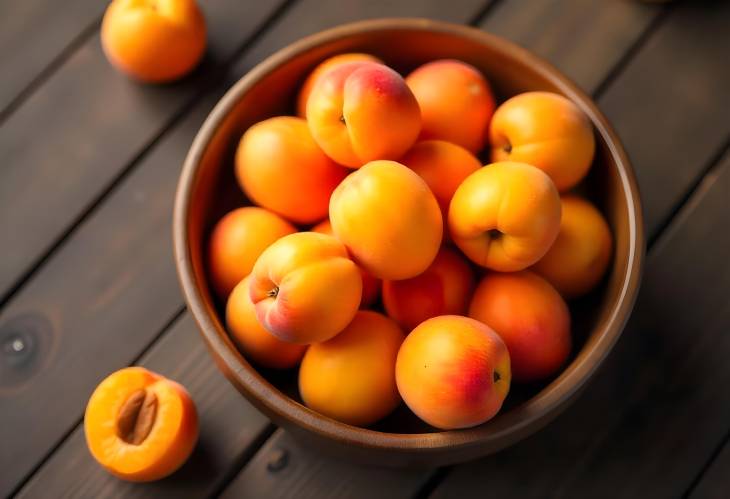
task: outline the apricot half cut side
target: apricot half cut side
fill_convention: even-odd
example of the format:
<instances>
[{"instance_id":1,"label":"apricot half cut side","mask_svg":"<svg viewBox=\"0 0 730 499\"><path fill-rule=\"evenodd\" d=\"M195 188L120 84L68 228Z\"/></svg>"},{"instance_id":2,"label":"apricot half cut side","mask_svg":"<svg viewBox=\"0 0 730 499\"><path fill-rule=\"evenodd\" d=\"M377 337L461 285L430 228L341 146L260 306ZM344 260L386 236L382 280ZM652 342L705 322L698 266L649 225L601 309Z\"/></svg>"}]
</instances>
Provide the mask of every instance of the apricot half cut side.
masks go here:
<instances>
[{"instance_id":1,"label":"apricot half cut side","mask_svg":"<svg viewBox=\"0 0 730 499\"><path fill-rule=\"evenodd\" d=\"M190 396L183 386L162 376L140 367L128 367L115 372L102 381L91 396L86 409L84 422L87 445L94 459L115 476L130 481L154 481L175 472L187 459L198 440L198 421L196 409Z\"/></svg>"}]
</instances>

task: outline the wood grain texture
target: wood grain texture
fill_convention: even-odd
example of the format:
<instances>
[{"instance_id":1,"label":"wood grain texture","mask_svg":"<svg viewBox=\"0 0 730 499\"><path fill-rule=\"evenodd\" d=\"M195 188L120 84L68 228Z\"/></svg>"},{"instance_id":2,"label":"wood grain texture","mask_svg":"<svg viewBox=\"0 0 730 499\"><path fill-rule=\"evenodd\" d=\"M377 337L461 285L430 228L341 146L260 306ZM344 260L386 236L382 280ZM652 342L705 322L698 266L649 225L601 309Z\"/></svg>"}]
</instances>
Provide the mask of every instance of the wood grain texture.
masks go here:
<instances>
[{"instance_id":1,"label":"wood grain texture","mask_svg":"<svg viewBox=\"0 0 730 499\"><path fill-rule=\"evenodd\" d=\"M135 83L111 67L103 55L98 34L88 40L4 123L0 135L0 149L3 153L3 168L0 172L0 233L14 235L3 243L3 257L0 261L0 297L4 294L54 243L94 200L175 118L199 91L210 86L211 80L220 79L222 67L281 2L230 2L223 0L210 0L203 5L208 25L208 51L202 65L188 78L174 84L154 86Z\"/></svg>"},{"instance_id":2,"label":"wood grain texture","mask_svg":"<svg viewBox=\"0 0 730 499\"><path fill-rule=\"evenodd\" d=\"M489 458L456 468L435 492L434 497L479 497L477 483L489 483L491 492L500 497L672 497L681 495L699 472L717 444L730 428L730 401L727 397L730 369L726 361L730 338L726 333L730 326L730 268L726 264L730 241L727 232L716 229L729 223L730 161L729 155L704 181L677 218L650 253L641 294L629 326L613 352L578 402L546 429L514 447ZM697 255L702 255L703 265L697 265Z\"/></svg>"},{"instance_id":3,"label":"wood grain texture","mask_svg":"<svg viewBox=\"0 0 730 499\"><path fill-rule=\"evenodd\" d=\"M696 487L690 495L690 499L726 499L727 495L730 490L730 444L726 441L721 451L701 478Z\"/></svg>"},{"instance_id":4,"label":"wood grain texture","mask_svg":"<svg viewBox=\"0 0 730 499\"><path fill-rule=\"evenodd\" d=\"M658 6L626 1L612 2L591 2L583 0L544 0L537 2L504 1L499 3L481 25L482 29L511 40L549 61L570 77L588 93L594 92L607 75L607 68L613 68L637 39L637 34L642 33L663 9Z\"/></svg>"},{"instance_id":5,"label":"wood grain texture","mask_svg":"<svg viewBox=\"0 0 730 499\"><path fill-rule=\"evenodd\" d=\"M344 461L331 459L305 449L287 433L280 430L274 434L222 493L222 498L261 497L302 499L339 498L386 499L390 498L397 499L411 497L427 480L429 472L425 470L400 470L353 465Z\"/></svg>"},{"instance_id":6,"label":"wood grain texture","mask_svg":"<svg viewBox=\"0 0 730 499\"><path fill-rule=\"evenodd\" d=\"M3 81L0 87L0 116L19 95L80 36L100 18L107 4L96 0L68 0L63 2L44 0L0 1L0 73Z\"/></svg>"},{"instance_id":7,"label":"wood grain texture","mask_svg":"<svg viewBox=\"0 0 730 499\"><path fill-rule=\"evenodd\" d=\"M185 313L139 363L144 366L183 384L191 394L199 414L201 431L198 443L189 461L177 472L166 479L148 484L135 484L116 479L101 468L93 459L87 450L82 423L77 427L62 447L19 493L18 497L28 498L45 497L52 491L53 497L121 498L126 497L144 498L171 497L182 499L210 496L221 484L230 467L246 456L248 451L269 428L268 420L243 399L219 372L201 341L192 318Z\"/></svg>"}]
</instances>

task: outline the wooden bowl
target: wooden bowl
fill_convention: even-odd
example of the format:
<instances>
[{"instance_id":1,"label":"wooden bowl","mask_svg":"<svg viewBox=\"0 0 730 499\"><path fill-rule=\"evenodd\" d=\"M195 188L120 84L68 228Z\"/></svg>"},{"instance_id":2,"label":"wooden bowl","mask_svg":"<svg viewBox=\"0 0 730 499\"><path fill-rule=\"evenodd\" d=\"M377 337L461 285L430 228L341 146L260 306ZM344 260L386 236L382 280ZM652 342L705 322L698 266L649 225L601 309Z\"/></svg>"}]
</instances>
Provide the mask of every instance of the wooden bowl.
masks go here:
<instances>
[{"instance_id":1,"label":"wooden bowl","mask_svg":"<svg viewBox=\"0 0 730 499\"><path fill-rule=\"evenodd\" d=\"M639 286L644 252L644 236L639 194L633 170L614 131L592 100L553 67L521 48L498 37L469 27L420 19L384 19L349 24L302 39L275 53L239 80L218 103L195 138L184 165L177 192L174 216L174 243L178 273L187 303L217 364L233 385L253 404L276 423L315 448L361 462L393 466L450 464L475 458L500 450L543 427L571 402L605 358L620 335L633 306ZM456 58L478 67L488 77L499 100L529 90L545 90L560 93L575 102L592 120L597 138L597 154L591 172L581 188L595 200L606 215L615 237L613 264L601 287L587 297L571 304L575 345L570 363L559 376L537 386L514 386L500 415L478 427L454 431L441 431L428 427L403 408L373 428L365 429L342 424L306 408L297 397L295 372L283 373L256 369L237 351L225 331L222 305L213 296L204 264L207 238L212 225L228 210L247 203L233 177L233 154L243 132L252 124L275 115L292 114L296 93L303 79L317 63L334 54L353 51L373 53L403 74L432 59Z\"/></svg>"}]
</instances>

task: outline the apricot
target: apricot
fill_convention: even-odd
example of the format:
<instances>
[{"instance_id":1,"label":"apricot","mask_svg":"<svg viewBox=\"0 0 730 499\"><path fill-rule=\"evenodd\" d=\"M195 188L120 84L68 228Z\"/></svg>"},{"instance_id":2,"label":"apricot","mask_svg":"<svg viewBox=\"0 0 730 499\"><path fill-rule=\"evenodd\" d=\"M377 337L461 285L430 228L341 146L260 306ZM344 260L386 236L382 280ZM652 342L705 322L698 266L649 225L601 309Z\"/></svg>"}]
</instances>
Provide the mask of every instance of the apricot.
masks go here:
<instances>
[{"instance_id":1,"label":"apricot","mask_svg":"<svg viewBox=\"0 0 730 499\"><path fill-rule=\"evenodd\" d=\"M252 126L243 135L236 153L236 175L241 188L253 202L278 214L296 223L308 224L316 222L326 217L330 195L346 174L346 170L332 161L315 143L304 120L300 118L283 116L268 119Z\"/></svg>"},{"instance_id":2,"label":"apricot","mask_svg":"<svg viewBox=\"0 0 730 499\"><path fill-rule=\"evenodd\" d=\"M492 161L513 161L529 163L541 169L547 173L561 192L569 189L581 181L588 171L592 162L595 150L595 139L590 120L580 108L568 99L560 95L548 92L527 92L513 97L505 102L495 111L489 131Z\"/></svg>"},{"instance_id":3,"label":"apricot","mask_svg":"<svg viewBox=\"0 0 730 499\"><path fill-rule=\"evenodd\" d=\"M381 314L371 311L359 311L350 324L338 335L327 341L311 345L306 352L299 371L299 388L302 399L307 406L326 416L351 425L367 426L383 418L395 409L401 400L395 382L395 360L404 335L395 322Z\"/></svg>"},{"instance_id":4,"label":"apricot","mask_svg":"<svg viewBox=\"0 0 730 499\"><path fill-rule=\"evenodd\" d=\"M209 270L213 286L219 296L223 299L227 298L232 289L245 277L250 273L256 260L263 251L274 242L285 235L296 232L296 228L279 216L265 209L256 207L242 207L234 210L225 215L215 226L210 236L208 256Z\"/></svg>"},{"instance_id":5,"label":"apricot","mask_svg":"<svg viewBox=\"0 0 730 499\"><path fill-rule=\"evenodd\" d=\"M165 82L174 80L189 72L198 64L204 53L206 45L206 29L205 20L195 0L113 0L104 14L101 29L101 41L104 52L111 63L118 69L132 77L145 82Z\"/></svg>"},{"instance_id":6,"label":"apricot","mask_svg":"<svg viewBox=\"0 0 730 499\"><path fill-rule=\"evenodd\" d=\"M397 321L406 331L410 331L427 319L442 315L465 315L467 310L475 282L470 266L457 252L443 247L430 266L421 274L413 278L396 281L384 281L382 294L384 307L388 315Z\"/></svg>"},{"instance_id":7,"label":"apricot","mask_svg":"<svg viewBox=\"0 0 730 499\"><path fill-rule=\"evenodd\" d=\"M401 76L396 72L384 65L370 62L351 62L341 64L320 77L312 90L307 103L307 121L314 139L326 153L338 163L351 167L357 168L370 161L382 159L396 160L415 143L421 128L421 119L418 103Z\"/></svg>"},{"instance_id":8,"label":"apricot","mask_svg":"<svg viewBox=\"0 0 730 499\"><path fill-rule=\"evenodd\" d=\"M565 195L561 197L562 209L562 217L558 235L552 246L541 260L531 268L546 279L566 298L575 298L585 294L594 288L600 281L607 269L611 258L613 242L611 232L607 223L600 211L590 202L575 195Z\"/></svg>"},{"instance_id":9,"label":"apricot","mask_svg":"<svg viewBox=\"0 0 730 499\"><path fill-rule=\"evenodd\" d=\"M427 185L414 171L394 161L373 161L351 174L336 188L330 200L329 217L334 233L345 245L358 264L375 277L390 280L405 279L416 276L426 270L436 256L442 240L443 228L441 213L437 202Z\"/></svg>"},{"instance_id":10,"label":"apricot","mask_svg":"<svg viewBox=\"0 0 730 499\"><path fill-rule=\"evenodd\" d=\"M341 64L351 62L368 62L383 63L380 59L372 55L364 53L343 53L331 57L325 60L315 67L305 80L301 88L297 98L297 114L299 117L306 118L306 108L308 99L313 87L320 77Z\"/></svg>"},{"instance_id":11,"label":"apricot","mask_svg":"<svg viewBox=\"0 0 730 499\"><path fill-rule=\"evenodd\" d=\"M449 210L448 223L453 242L476 264L498 271L519 271L535 263L548 251L557 236L560 224L561 210L559 194L550 178L542 171L528 164L511 162L501 162L488 165L469 176L458 188L452 199Z\"/></svg>"},{"instance_id":12,"label":"apricot","mask_svg":"<svg viewBox=\"0 0 730 499\"><path fill-rule=\"evenodd\" d=\"M362 281L359 269L349 257L345 246L333 236L310 232L300 232L285 236L264 250L255 264L251 274L250 297L255 307L258 321L270 332L283 341L302 344L324 341L341 332L353 318L360 304L362 293Z\"/></svg>"},{"instance_id":13,"label":"apricot","mask_svg":"<svg viewBox=\"0 0 730 499\"><path fill-rule=\"evenodd\" d=\"M463 316L447 315L429 319L418 326L407 336L398 353L396 364L396 380L398 389L408 407L420 418L432 426L442 429L455 429L471 427L483 423L496 415L508 393L511 379L510 356L504 343L496 333L483 323Z\"/></svg>"},{"instance_id":14,"label":"apricot","mask_svg":"<svg viewBox=\"0 0 730 499\"><path fill-rule=\"evenodd\" d=\"M306 349L306 345L300 345L283 341L279 339L264 328L258 320L255 307L250 296L250 276L243 279L234 289L228 299L226 310L226 320L227 328L235 344L247 358L265 367L280 369L286 369L294 367L299 363Z\"/></svg>"},{"instance_id":15,"label":"apricot","mask_svg":"<svg viewBox=\"0 0 730 499\"><path fill-rule=\"evenodd\" d=\"M509 350L512 367L512 374L515 381L526 382L540 380L555 374L566 361L571 349L570 318L568 307L557 291L544 279L528 270L517 273L488 273L478 285L469 307L469 316L482 322L493 328L505 342Z\"/></svg>"},{"instance_id":16,"label":"apricot","mask_svg":"<svg viewBox=\"0 0 730 499\"><path fill-rule=\"evenodd\" d=\"M184 387L175 382L141 367L128 367L112 373L99 384L92 394L85 411L84 426L87 445L94 459L109 472L121 479L140 482L158 480L176 471L188 458L196 444L198 436L198 418L194 403Z\"/></svg>"},{"instance_id":17,"label":"apricot","mask_svg":"<svg viewBox=\"0 0 730 499\"><path fill-rule=\"evenodd\" d=\"M481 168L483 164L471 153L462 147L452 143L440 140L425 140L416 143L399 161L417 173L428 185L435 197L441 209L444 221L447 220L449 204L457 188L468 176Z\"/></svg>"},{"instance_id":18,"label":"apricot","mask_svg":"<svg viewBox=\"0 0 730 499\"><path fill-rule=\"evenodd\" d=\"M363 269L358 266L362 279L362 298L360 308L366 308L374 303L380 294L381 280L374 277ZM312 227L311 231L334 236L330 221L327 219L313 227Z\"/></svg>"},{"instance_id":19,"label":"apricot","mask_svg":"<svg viewBox=\"0 0 730 499\"><path fill-rule=\"evenodd\" d=\"M422 122L421 139L442 139L459 145L476 154L484 147L489 123L495 109L495 100L487 81L477 68L457 60L444 59L430 62L421 66L407 76L405 81L415 96L421 110Z\"/></svg>"}]
</instances>

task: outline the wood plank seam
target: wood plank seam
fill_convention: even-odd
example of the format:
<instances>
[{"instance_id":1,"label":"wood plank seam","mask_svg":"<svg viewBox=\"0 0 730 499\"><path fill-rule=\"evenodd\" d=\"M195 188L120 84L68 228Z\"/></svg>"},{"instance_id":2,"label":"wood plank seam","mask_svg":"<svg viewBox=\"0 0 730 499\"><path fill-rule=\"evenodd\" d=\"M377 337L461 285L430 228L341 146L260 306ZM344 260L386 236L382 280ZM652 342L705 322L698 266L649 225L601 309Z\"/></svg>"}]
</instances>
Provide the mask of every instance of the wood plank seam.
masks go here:
<instances>
[{"instance_id":1,"label":"wood plank seam","mask_svg":"<svg viewBox=\"0 0 730 499\"><path fill-rule=\"evenodd\" d=\"M486 0L485 4L473 17L468 24L473 27L476 27L489 17L489 14L504 0L491 0L493 1Z\"/></svg>"},{"instance_id":2,"label":"wood plank seam","mask_svg":"<svg viewBox=\"0 0 730 499\"><path fill-rule=\"evenodd\" d=\"M254 41L282 16L289 6L299 0L284 0L280 6L269 14L259 26L214 72L208 80L207 84L201 86L181 108L171 116L154 136L144 144L130 162L111 179L78 215L67 226L51 244L30 264L28 268L0 297L0 311L33 276L53 254L77 229L116 188L122 181L132 173L140 162L155 145L209 92L220 84L229 68L234 64Z\"/></svg>"},{"instance_id":3,"label":"wood plank seam","mask_svg":"<svg viewBox=\"0 0 730 499\"><path fill-rule=\"evenodd\" d=\"M697 474L690 484L686 492L682 496L683 499L689 498L691 495L702 481L713 464L718 458L726 446L730 444L730 427L726 434L713 451L706 462Z\"/></svg>"}]
</instances>

